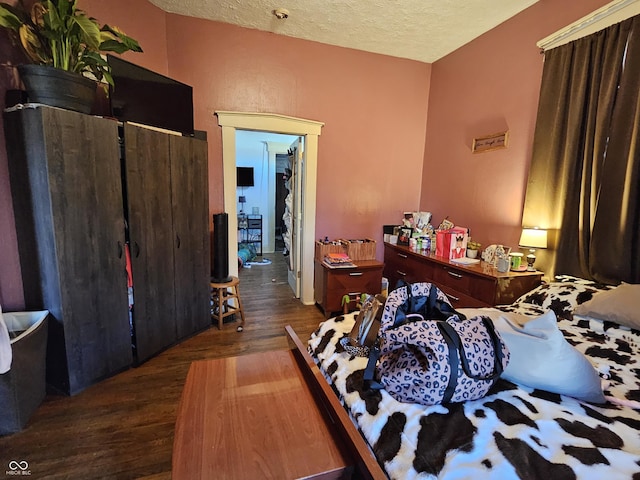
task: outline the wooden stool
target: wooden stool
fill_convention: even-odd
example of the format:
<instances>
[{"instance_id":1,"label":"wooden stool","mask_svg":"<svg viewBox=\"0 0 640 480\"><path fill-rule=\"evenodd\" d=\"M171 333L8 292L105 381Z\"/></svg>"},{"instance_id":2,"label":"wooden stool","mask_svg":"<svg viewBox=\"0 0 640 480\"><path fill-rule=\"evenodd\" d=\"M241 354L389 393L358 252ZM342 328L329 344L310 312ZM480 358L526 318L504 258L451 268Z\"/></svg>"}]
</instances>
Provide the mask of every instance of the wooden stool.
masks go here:
<instances>
[{"instance_id":1,"label":"wooden stool","mask_svg":"<svg viewBox=\"0 0 640 480\"><path fill-rule=\"evenodd\" d=\"M213 320L217 320L219 329L223 329L223 322L225 317L238 313L241 319L241 325L237 327L237 331L242 331L244 326L245 320L242 306L238 289L239 278L232 276L230 281L225 283L210 283L212 298L211 316ZM237 307L228 303L230 299L236 299Z\"/></svg>"},{"instance_id":2,"label":"wooden stool","mask_svg":"<svg viewBox=\"0 0 640 480\"><path fill-rule=\"evenodd\" d=\"M361 299L361 293L348 293L343 296L341 301L344 315L348 313L353 310L359 310L361 307L360 303Z\"/></svg>"}]
</instances>

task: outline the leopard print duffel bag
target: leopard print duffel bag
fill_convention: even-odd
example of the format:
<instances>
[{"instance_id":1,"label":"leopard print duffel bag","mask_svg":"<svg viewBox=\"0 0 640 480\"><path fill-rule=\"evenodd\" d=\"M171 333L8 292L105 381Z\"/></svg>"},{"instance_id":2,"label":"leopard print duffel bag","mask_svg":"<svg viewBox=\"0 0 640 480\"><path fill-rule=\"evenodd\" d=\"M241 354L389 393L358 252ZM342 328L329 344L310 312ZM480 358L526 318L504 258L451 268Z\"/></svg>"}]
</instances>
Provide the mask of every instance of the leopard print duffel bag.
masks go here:
<instances>
[{"instance_id":1,"label":"leopard print duffel bag","mask_svg":"<svg viewBox=\"0 0 640 480\"><path fill-rule=\"evenodd\" d=\"M373 388L383 388L398 401L429 405L478 399L486 395L508 364L509 354L507 347L494 327L490 318L482 316L465 318L453 310L445 294L435 285L428 283L415 283L392 291L386 301L381 321L379 344L371 353L365 377ZM441 308L434 314L423 308L421 313L407 312L407 303L416 304L421 297L426 297L426 304L447 303L449 308ZM453 311L446 319L429 319L423 315L440 317L442 311Z\"/></svg>"}]
</instances>

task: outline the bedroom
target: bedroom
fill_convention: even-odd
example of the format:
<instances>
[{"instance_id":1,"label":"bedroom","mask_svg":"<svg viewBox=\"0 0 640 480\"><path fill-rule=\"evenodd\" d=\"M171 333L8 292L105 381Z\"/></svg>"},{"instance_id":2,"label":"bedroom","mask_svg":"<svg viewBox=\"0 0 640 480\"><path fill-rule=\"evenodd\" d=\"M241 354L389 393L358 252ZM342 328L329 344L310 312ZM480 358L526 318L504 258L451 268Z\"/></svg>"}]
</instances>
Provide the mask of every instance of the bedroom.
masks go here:
<instances>
[{"instance_id":1,"label":"bedroom","mask_svg":"<svg viewBox=\"0 0 640 480\"><path fill-rule=\"evenodd\" d=\"M380 224L396 222L400 212L412 205L433 211L436 218L450 217L472 228L475 236L485 243L515 244L519 233L542 62L534 42L607 2L593 1L571 6L542 1L511 20L433 65L331 47L167 14L145 2L135 2L135 15L127 2L90 1L85 4L96 17L118 25L147 45L145 55L127 58L195 85L197 126L210 132L210 211L220 211L222 204L220 139L213 110L270 111L326 122L321 141L316 230L319 236L380 236ZM4 197L2 204L2 234L8 260L1 268L0 281L3 308L19 310L22 297L12 229L11 209ZM512 133L510 148L471 159L469 149L471 138L506 128ZM455 185L456 196L441 198L442 189ZM311 63L293 75L291 65L294 61ZM257 88L253 79L257 77L265 80ZM200 45L211 46L204 55ZM337 180L334 172L345 172ZM359 173L366 179L358 183ZM135 19L146 18L144 25ZM353 138L365 140L354 144Z\"/></svg>"},{"instance_id":2,"label":"bedroom","mask_svg":"<svg viewBox=\"0 0 640 480\"><path fill-rule=\"evenodd\" d=\"M146 1L126 2L122 0L80 2L99 20L119 26L142 44L145 54L124 54L125 58L194 86L196 128L207 131L209 140L209 203L212 214L223 210L221 137L214 110L271 112L324 122L319 151L316 236L381 239L381 225L397 222L402 211L416 208L433 211L435 223L447 216L472 230L472 235L486 245L493 243L515 244L518 240L542 67L537 41L607 3L595 0L573 4L542 1L434 64L429 64L330 46L167 13ZM0 212L1 238L6 257L0 270L0 299L5 310L21 310L23 299L4 147L0 152L2 191ZM510 148L473 157L469 148L474 137L509 129ZM2 90L12 87L9 74L2 77ZM442 195L455 183L455 196ZM358 173L366 174L366 180L358 182ZM377 257L382 258L381 241Z\"/></svg>"}]
</instances>

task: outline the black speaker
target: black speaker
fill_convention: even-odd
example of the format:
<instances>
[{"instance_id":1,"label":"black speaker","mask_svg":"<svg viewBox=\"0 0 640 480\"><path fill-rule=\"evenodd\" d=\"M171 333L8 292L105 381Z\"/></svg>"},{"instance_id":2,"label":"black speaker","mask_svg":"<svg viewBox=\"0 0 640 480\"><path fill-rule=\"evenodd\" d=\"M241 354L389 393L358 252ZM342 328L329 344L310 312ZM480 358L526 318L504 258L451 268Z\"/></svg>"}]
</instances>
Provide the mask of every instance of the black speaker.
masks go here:
<instances>
[{"instance_id":1,"label":"black speaker","mask_svg":"<svg viewBox=\"0 0 640 480\"><path fill-rule=\"evenodd\" d=\"M213 214L213 250L214 260L212 276L213 283L225 283L231 281L229 274L228 238L228 213Z\"/></svg>"}]
</instances>

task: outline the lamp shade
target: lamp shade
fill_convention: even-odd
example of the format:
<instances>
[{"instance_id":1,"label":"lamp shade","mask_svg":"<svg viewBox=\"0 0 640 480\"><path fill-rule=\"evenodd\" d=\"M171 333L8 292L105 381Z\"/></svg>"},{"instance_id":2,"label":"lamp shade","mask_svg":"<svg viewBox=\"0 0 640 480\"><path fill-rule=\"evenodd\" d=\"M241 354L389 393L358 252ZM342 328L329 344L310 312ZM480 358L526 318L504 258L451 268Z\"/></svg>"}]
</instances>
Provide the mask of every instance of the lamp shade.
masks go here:
<instances>
[{"instance_id":1,"label":"lamp shade","mask_svg":"<svg viewBox=\"0 0 640 480\"><path fill-rule=\"evenodd\" d=\"M539 248L547 248L547 230L540 229L536 228L523 228L519 243L520 247Z\"/></svg>"}]
</instances>

